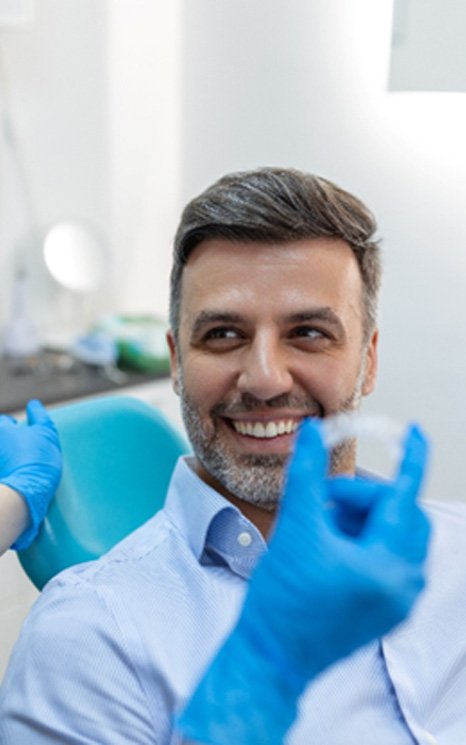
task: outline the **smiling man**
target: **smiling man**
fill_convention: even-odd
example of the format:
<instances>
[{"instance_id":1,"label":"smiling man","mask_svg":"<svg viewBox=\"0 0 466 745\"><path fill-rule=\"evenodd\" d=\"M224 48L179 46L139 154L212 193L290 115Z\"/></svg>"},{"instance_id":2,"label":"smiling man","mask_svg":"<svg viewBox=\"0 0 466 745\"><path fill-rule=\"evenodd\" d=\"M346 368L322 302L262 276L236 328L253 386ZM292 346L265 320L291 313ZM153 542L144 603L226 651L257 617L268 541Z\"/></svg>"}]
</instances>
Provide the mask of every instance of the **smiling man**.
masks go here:
<instances>
[{"instance_id":1,"label":"smiling man","mask_svg":"<svg viewBox=\"0 0 466 745\"><path fill-rule=\"evenodd\" d=\"M323 237L271 243L219 238L204 239L192 252L183 273L180 314L169 337L175 386L180 395L184 422L197 459L196 473L267 531L283 489L285 462L292 449L294 434L304 417L323 417L333 413L358 409L362 396L372 391L375 382L377 330L365 330L362 280L354 252L343 240ZM333 471L353 473L355 451L347 446L334 455Z\"/></svg>"},{"instance_id":2,"label":"smiling man","mask_svg":"<svg viewBox=\"0 0 466 745\"><path fill-rule=\"evenodd\" d=\"M379 247L373 237L377 226L372 215L358 199L328 181L292 170L272 168L226 176L186 207L176 238L171 285L171 332L169 336L174 381L180 395L184 421L198 461L198 474L233 500L240 497L242 510L251 511L250 503L273 512L283 488L284 464L291 451L294 433L305 416L323 417L331 413L358 409L362 395L370 393L375 383L377 356L376 313L381 270ZM333 472L355 472L354 442L333 455ZM270 524L270 517L254 511Z\"/></svg>"},{"instance_id":3,"label":"smiling man","mask_svg":"<svg viewBox=\"0 0 466 745\"><path fill-rule=\"evenodd\" d=\"M399 473L390 482L356 475L356 443L350 440L332 450L329 464L318 422L333 413L357 411L362 398L374 389L377 369L377 302L381 268L373 216L358 199L324 179L289 169L266 168L224 177L185 207L175 241L171 286L169 342L173 380L194 454L177 463L163 510L98 561L66 571L50 582L27 620L12 657L0 698L0 740L7 745L60 742L78 745L174 744L185 739L219 745L310 745L351 745L371 741L380 745L434 743L433 732L444 745L459 745L465 733L466 605L461 567L466 521L462 512L434 507L436 531L428 587L423 593L430 524L418 501L427 458L426 440L417 427L409 429Z\"/></svg>"}]
</instances>

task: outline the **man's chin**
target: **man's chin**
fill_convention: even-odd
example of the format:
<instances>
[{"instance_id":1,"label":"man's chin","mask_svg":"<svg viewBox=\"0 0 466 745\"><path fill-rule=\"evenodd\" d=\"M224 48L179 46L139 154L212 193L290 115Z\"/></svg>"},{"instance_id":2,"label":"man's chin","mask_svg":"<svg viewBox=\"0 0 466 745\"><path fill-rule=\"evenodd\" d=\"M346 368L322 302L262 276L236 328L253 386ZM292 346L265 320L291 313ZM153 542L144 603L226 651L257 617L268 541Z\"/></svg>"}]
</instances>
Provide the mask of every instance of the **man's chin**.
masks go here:
<instances>
[{"instance_id":1,"label":"man's chin","mask_svg":"<svg viewBox=\"0 0 466 745\"><path fill-rule=\"evenodd\" d=\"M280 456L265 456L249 455L241 458L241 462L236 465L227 469L217 471L215 477L229 493L241 500L259 507L268 511L274 511L281 498L284 482L284 459Z\"/></svg>"},{"instance_id":2,"label":"man's chin","mask_svg":"<svg viewBox=\"0 0 466 745\"><path fill-rule=\"evenodd\" d=\"M249 453L238 457L237 460L239 466L243 467L245 466L268 469L276 468L283 472L289 456L280 454L255 454Z\"/></svg>"}]
</instances>

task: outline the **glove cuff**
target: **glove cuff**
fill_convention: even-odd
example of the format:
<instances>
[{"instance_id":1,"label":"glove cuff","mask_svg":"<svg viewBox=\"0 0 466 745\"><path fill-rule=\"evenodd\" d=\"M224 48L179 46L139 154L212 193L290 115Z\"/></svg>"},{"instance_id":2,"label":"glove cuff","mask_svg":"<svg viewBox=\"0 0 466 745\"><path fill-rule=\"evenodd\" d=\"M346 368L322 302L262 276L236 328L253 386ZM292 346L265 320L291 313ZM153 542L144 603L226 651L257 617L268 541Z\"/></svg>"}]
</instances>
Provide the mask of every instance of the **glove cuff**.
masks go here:
<instances>
[{"instance_id":1,"label":"glove cuff","mask_svg":"<svg viewBox=\"0 0 466 745\"><path fill-rule=\"evenodd\" d=\"M260 745L282 745L286 733L296 719L298 701L308 681L291 673L285 662L279 663L276 655L270 656L264 645L258 644L241 622L235 629L211 664L178 720L179 728L187 740L210 745L229 745L233 742Z\"/></svg>"},{"instance_id":2,"label":"glove cuff","mask_svg":"<svg viewBox=\"0 0 466 745\"><path fill-rule=\"evenodd\" d=\"M12 545L11 549L17 551L27 549L36 537L38 533L42 518L34 508L34 505L30 502L17 484L16 480L14 476L2 478L1 483L15 491L26 503L30 517L30 522L28 526Z\"/></svg>"}]
</instances>

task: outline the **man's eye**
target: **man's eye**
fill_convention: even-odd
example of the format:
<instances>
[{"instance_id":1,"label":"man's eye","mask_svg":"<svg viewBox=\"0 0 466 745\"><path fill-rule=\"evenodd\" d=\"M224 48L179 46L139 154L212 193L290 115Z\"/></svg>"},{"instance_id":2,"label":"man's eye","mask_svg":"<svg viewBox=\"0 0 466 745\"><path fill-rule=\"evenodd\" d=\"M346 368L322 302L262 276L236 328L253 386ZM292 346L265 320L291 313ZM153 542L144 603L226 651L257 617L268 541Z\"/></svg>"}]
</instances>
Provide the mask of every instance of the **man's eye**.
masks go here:
<instances>
[{"instance_id":1,"label":"man's eye","mask_svg":"<svg viewBox=\"0 0 466 745\"><path fill-rule=\"evenodd\" d=\"M314 339L321 339L326 338L326 334L321 330L311 326L301 326L294 329L292 333L292 336L300 338L313 340Z\"/></svg>"},{"instance_id":2,"label":"man's eye","mask_svg":"<svg viewBox=\"0 0 466 745\"><path fill-rule=\"evenodd\" d=\"M205 335L204 339L207 341L218 340L234 340L239 339L240 335L238 331L234 329L225 327L218 327L209 330Z\"/></svg>"}]
</instances>

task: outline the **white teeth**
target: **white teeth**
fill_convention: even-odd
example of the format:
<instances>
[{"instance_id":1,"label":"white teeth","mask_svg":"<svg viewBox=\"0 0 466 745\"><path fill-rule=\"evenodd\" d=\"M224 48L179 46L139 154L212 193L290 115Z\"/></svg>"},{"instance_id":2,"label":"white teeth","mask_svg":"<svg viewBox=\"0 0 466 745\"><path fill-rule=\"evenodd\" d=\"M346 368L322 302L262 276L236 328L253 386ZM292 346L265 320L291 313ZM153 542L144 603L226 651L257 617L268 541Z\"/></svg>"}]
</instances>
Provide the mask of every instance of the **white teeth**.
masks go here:
<instances>
[{"instance_id":1,"label":"white teeth","mask_svg":"<svg viewBox=\"0 0 466 745\"><path fill-rule=\"evenodd\" d=\"M291 420L280 420L276 422L267 422L266 424L259 422L232 421L233 426L238 433L260 439L270 439L285 434L289 434L297 430L298 422L295 421Z\"/></svg>"},{"instance_id":2,"label":"white teeth","mask_svg":"<svg viewBox=\"0 0 466 745\"><path fill-rule=\"evenodd\" d=\"M262 438L265 436L266 432L264 425L261 423L256 423L253 428L253 436L257 438Z\"/></svg>"}]
</instances>

